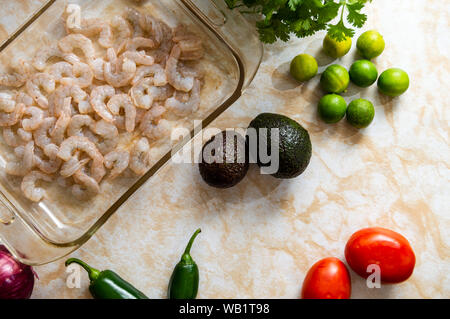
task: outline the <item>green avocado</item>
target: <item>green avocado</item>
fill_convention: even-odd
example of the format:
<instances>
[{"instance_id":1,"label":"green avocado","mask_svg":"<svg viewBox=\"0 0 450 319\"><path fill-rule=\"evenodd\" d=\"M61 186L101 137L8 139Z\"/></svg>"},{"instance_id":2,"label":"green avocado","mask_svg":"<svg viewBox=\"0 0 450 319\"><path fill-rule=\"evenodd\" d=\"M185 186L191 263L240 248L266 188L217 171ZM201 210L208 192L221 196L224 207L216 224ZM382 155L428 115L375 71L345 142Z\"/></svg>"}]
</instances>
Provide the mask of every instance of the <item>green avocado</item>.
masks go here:
<instances>
[{"instance_id":1,"label":"green avocado","mask_svg":"<svg viewBox=\"0 0 450 319\"><path fill-rule=\"evenodd\" d=\"M244 178L249 168L248 156L246 156L246 141L243 136L235 132L229 131L223 131L213 137L203 145L201 156L201 160L199 164L199 171L204 181L210 186L218 188L228 188L234 186Z\"/></svg>"},{"instance_id":2,"label":"green avocado","mask_svg":"<svg viewBox=\"0 0 450 319\"><path fill-rule=\"evenodd\" d=\"M287 179L296 177L303 173L309 164L312 153L312 147L309 133L297 122L283 115L271 113L262 113L252 120L248 128L255 128L258 141L257 147L258 155L252 153L250 144L250 157L257 160L259 166L269 166L270 163L263 164L260 159L261 152L259 151L260 143L260 128L267 128L267 154L270 154L271 144L271 129L279 128L279 167L277 172L271 175L277 178Z\"/></svg>"}]
</instances>

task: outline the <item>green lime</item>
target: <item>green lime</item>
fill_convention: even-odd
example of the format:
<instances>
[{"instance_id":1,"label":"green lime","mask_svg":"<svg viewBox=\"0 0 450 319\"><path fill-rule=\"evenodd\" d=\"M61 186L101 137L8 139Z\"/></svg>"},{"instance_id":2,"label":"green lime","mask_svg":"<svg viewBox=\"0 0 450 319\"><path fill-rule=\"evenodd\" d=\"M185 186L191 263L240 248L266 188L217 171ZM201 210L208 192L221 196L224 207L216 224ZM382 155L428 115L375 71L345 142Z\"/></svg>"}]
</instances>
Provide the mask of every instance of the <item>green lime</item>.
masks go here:
<instances>
[{"instance_id":1,"label":"green lime","mask_svg":"<svg viewBox=\"0 0 450 319\"><path fill-rule=\"evenodd\" d=\"M404 93L409 87L409 79L408 74L404 71L398 68L392 68L383 72L380 76L377 83L379 88L380 92L388 96L395 97L400 95Z\"/></svg>"},{"instance_id":2,"label":"green lime","mask_svg":"<svg viewBox=\"0 0 450 319\"><path fill-rule=\"evenodd\" d=\"M352 82L358 86L363 87L367 87L371 85L376 81L378 76L378 72L374 64L367 60L359 60L354 62L351 67L349 71L350 78Z\"/></svg>"},{"instance_id":3,"label":"green lime","mask_svg":"<svg viewBox=\"0 0 450 319\"><path fill-rule=\"evenodd\" d=\"M374 117L375 113L374 106L370 101L363 99L356 99L351 102L348 106L347 111L347 121L353 126L357 128L364 128L370 125Z\"/></svg>"},{"instance_id":4,"label":"green lime","mask_svg":"<svg viewBox=\"0 0 450 319\"><path fill-rule=\"evenodd\" d=\"M351 48L352 43L352 39L350 37L346 37L343 41L336 41L338 40L332 38L327 34L324 39L323 41L323 45L324 51L327 55L333 58L339 58L344 56L348 53Z\"/></svg>"},{"instance_id":5,"label":"green lime","mask_svg":"<svg viewBox=\"0 0 450 319\"><path fill-rule=\"evenodd\" d=\"M380 55L384 50L385 46L385 42L381 34L375 30L371 30L365 32L361 34L357 41L357 49L361 56L367 59L372 59Z\"/></svg>"},{"instance_id":6,"label":"green lime","mask_svg":"<svg viewBox=\"0 0 450 319\"><path fill-rule=\"evenodd\" d=\"M333 93L339 93L344 92L347 88L349 84L349 74L345 68L337 64L332 65L328 66L321 76L320 82L322 87L326 92Z\"/></svg>"},{"instance_id":7,"label":"green lime","mask_svg":"<svg viewBox=\"0 0 450 319\"><path fill-rule=\"evenodd\" d=\"M323 121L330 124L339 122L345 115L347 107L347 103L342 96L335 94L329 94L322 97L319 102L318 106L318 110L319 114Z\"/></svg>"},{"instance_id":8,"label":"green lime","mask_svg":"<svg viewBox=\"0 0 450 319\"><path fill-rule=\"evenodd\" d=\"M306 54L300 54L295 57L292 61L290 67L290 72L293 77L300 82L303 82L309 80L315 76L318 71L318 65L316 59L310 55Z\"/></svg>"}]
</instances>

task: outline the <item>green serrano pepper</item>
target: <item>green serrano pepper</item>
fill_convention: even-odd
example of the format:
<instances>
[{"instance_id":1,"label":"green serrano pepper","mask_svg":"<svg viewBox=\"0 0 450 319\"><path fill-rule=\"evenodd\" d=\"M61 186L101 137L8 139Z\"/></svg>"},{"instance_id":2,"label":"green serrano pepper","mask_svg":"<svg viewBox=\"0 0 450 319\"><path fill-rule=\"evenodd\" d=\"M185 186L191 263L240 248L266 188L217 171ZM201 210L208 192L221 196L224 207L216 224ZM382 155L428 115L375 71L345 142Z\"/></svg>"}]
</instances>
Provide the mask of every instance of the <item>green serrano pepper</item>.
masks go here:
<instances>
[{"instance_id":1,"label":"green serrano pepper","mask_svg":"<svg viewBox=\"0 0 450 319\"><path fill-rule=\"evenodd\" d=\"M180 262L176 265L174 270L170 279L168 290L168 295L169 299L195 299L197 295L199 282L199 270L197 265L190 255L190 250L194 241L197 236L201 231L199 228L192 236L181 258Z\"/></svg>"},{"instance_id":2,"label":"green serrano pepper","mask_svg":"<svg viewBox=\"0 0 450 319\"><path fill-rule=\"evenodd\" d=\"M76 263L82 266L88 273L90 281L89 289L94 299L149 299L144 294L111 270L100 271L91 267L84 262L76 258L70 258L65 263L66 267L72 263Z\"/></svg>"}]
</instances>

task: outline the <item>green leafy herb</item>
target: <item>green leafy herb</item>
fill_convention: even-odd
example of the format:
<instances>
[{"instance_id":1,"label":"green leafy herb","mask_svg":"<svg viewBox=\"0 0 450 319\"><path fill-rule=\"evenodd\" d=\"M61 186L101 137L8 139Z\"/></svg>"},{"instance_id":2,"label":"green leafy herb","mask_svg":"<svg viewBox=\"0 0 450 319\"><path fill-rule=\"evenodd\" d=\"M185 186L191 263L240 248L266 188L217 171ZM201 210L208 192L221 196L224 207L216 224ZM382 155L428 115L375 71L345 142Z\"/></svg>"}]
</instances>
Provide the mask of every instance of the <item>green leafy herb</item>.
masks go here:
<instances>
[{"instance_id":1,"label":"green leafy herb","mask_svg":"<svg viewBox=\"0 0 450 319\"><path fill-rule=\"evenodd\" d=\"M246 7L248 9L240 10L244 13L250 13L261 14L262 18L257 23L257 27L262 41L266 43L272 43L279 39L283 41L288 41L293 33L296 37L304 37L309 36L321 30L327 30L329 35L333 38L339 41L343 41L347 37L352 37L355 33L354 28L361 28L367 20L367 15L361 12L367 2L372 0L261 0L224 0L230 9ZM334 24L331 21L340 15L340 19ZM350 26L345 26L347 21ZM347 12L346 19L343 18Z\"/></svg>"}]
</instances>

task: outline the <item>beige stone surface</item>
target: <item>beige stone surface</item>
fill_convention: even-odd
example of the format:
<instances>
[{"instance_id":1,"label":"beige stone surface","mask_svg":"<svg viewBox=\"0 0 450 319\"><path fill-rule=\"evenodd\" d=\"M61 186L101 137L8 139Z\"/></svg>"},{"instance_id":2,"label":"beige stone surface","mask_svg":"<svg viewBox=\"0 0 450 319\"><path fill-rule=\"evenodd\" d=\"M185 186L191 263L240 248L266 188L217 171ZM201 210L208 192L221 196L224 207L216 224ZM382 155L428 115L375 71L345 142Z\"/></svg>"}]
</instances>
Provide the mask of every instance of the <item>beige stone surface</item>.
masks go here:
<instances>
[{"instance_id":1,"label":"beige stone surface","mask_svg":"<svg viewBox=\"0 0 450 319\"><path fill-rule=\"evenodd\" d=\"M358 131L343 121L335 125L327 125L321 122L316 113L317 103L322 94L318 87L319 77L300 85L291 80L287 72L289 62L297 54L304 52L317 56L321 73L331 61L320 52L324 31L308 38L265 46L264 60L255 79L242 98L211 125L219 128L246 127L252 118L262 112L275 112L287 115L301 123L310 133L313 145L313 154L310 165L304 174L294 180L277 180L269 176L259 176L257 167L252 167L246 179L233 189L219 190L208 187L201 179L194 164L170 164L165 166L154 179L148 182L80 249L72 254L100 269L113 269L152 298L165 298L168 281L190 235L200 226L202 230L191 252L199 266L201 275L199 298L298 298L305 273L313 263L324 257L335 256L342 259L346 241L355 230L371 226L383 226L399 232L409 239L418 259L413 276L406 282L396 285L383 285L381 289L368 289L364 281L352 272L353 298L450 298L450 170L449 131L450 116L448 87L450 66L450 5L445 1L376 0L366 9L369 19L363 30L376 29L383 34L387 44L385 52L375 62L380 72L389 67L401 67L410 74L411 84L409 91L398 99L388 99L379 95L375 85L367 89L359 89L351 85L344 95L347 101L361 97L370 99L375 104L376 114L373 124L366 129ZM35 268L40 277L33 294L33 298L89 298L87 276L83 272L81 288L69 289L66 285L67 274L62 260ZM351 53L337 62L349 68L356 56L354 43Z\"/></svg>"},{"instance_id":2,"label":"beige stone surface","mask_svg":"<svg viewBox=\"0 0 450 319\"><path fill-rule=\"evenodd\" d=\"M29 17L45 4L46 0L0 0L0 44L16 31L22 24L24 24Z\"/></svg>"}]
</instances>

